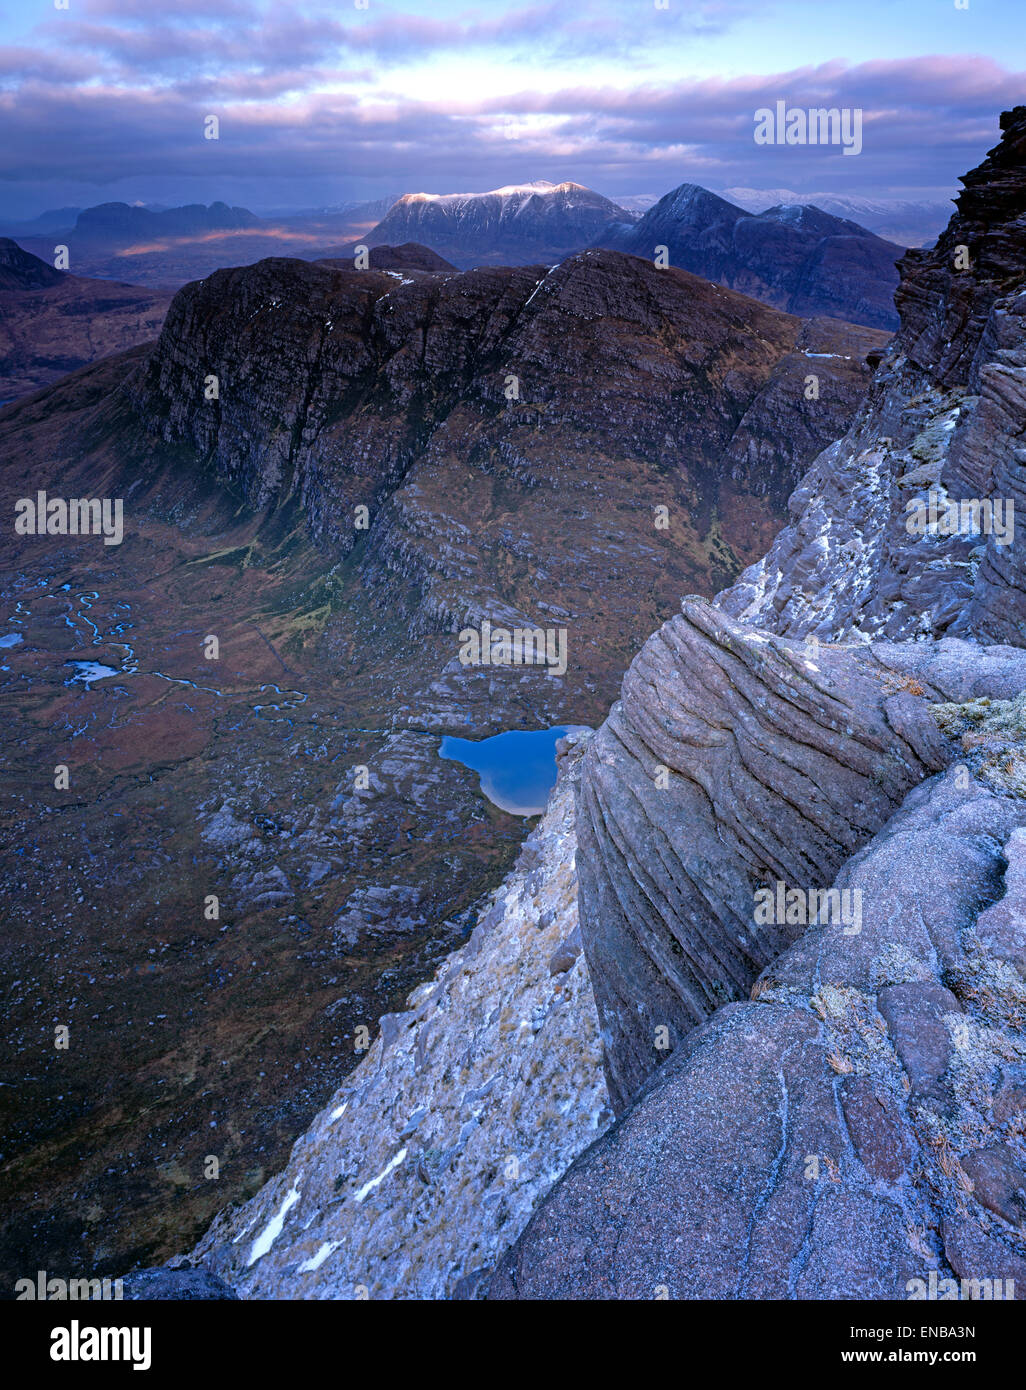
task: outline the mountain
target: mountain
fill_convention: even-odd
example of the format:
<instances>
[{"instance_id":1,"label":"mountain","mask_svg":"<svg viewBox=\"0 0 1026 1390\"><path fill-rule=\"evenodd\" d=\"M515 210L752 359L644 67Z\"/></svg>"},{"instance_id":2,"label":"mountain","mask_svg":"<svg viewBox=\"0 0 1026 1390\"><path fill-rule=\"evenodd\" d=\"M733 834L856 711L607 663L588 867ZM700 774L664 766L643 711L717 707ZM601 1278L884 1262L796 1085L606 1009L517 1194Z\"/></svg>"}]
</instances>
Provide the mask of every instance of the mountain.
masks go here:
<instances>
[{"instance_id":1,"label":"mountain","mask_svg":"<svg viewBox=\"0 0 1026 1390\"><path fill-rule=\"evenodd\" d=\"M21 248L14 240L0 238L0 400L5 402L53 383L61 376L99 358L153 339L159 330L171 298L170 293L106 281L96 281L62 272Z\"/></svg>"},{"instance_id":2,"label":"mountain","mask_svg":"<svg viewBox=\"0 0 1026 1390\"><path fill-rule=\"evenodd\" d=\"M83 210L60 226L27 226L17 239L25 249L45 260L52 259L56 243L69 247L69 269L84 276L132 282L165 290L210 275L213 271L286 253L313 261L340 255L354 240L365 236L387 211L393 200L387 199L342 206L262 218L245 209L218 202L170 208L115 202Z\"/></svg>"},{"instance_id":3,"label":"mountain","mask_svg":"<svg viewBox=\"0 0 1026 1390\"><path fill-rule=\"evenodd\" d=\"M614 228L632 224L633 215L585 186L570 182L555 185L542 181L509 186L483 193L439 195L419 193L404 194L365 240L368 245L414 241L428 246L461 268L490 264L554 263L588 246L596 244Z\"/></svg>"},{"instance_id":4,"label":"mountain","mask_svg":"<svg viewBox=\"0 0 1026 1390\"><path fill-rule=\"evenodd\" d=\"M890 330L898 325L892 301L898 278L895 264L902 250L853 223L808 206L782 206L754 215L697 185L684 184L663 197L633 227L618 230L603 242L633 254L653 258L659 245L667 248L670 263L794 313L826 315Z\"/></svg>"},{"instance_id":5,"label":"mountain","mask_svg":"<svg viewBox=\"0 0 1026 1390\"><path fill-rule=\"evenodd\" d=\"M61 283L64 278L64 273L22 249L14 240L0 237L0 291L20 291L50 287Z\"/></svg>"},{"instance_id":6,"label":"mountain","mask_svg":"<svg viewBox=\"0 0 1026 1390\"><path fill-rule=\"evenodd\" d=\"M367 257L369 269L387 271L415 271L443 272L456 271L455 267L427 247L412 242L397 246L381 245L371 248ZM352 258L322 258L316 263L341 269L350 269L354 266Z\"/></svg>"},{"instance_id":7,"label":"mountain","mask_svg":"<svg viewBox=\"0 0 1026 1390\"><path fill-rule=\"evenodd\" d=\"M278 257L218 272L177 292L157 341L95 363L0 413L3 507L37 496L123 499L124 543L107 547L99 536L0 534L3 647L4 739L9 766L0 812L9 841L34 847L1 863L2 889L19 901L19 929L0 940L4 977L20 982L5 1002L7 1053L30 1080L4 1091L14 1160L0 1238L4 1266L19 1271L29 1248L45 1268L112 1274L190 1246L224 1204L256 1195L335 1087L365 1056L364 1045L449 952L466 945L480 909L515 861L528 823L485 800L475 773L439 755L440 739L599 722L646 633L677 610L681 591L712 594L761 556L785 519L785 499L813 457L852 420L884 335L834 320L803 321L684 273L611 251L587 251L551 266L421 269L423 249L376 253L402 268L364 269ZM563 633L567 668L463 664L461 631L485 623ZM40 1057L39 1030L71 1016L75 1047ZM509 1044L510 1015L495 1020L495 1049ZM69 795L54 789L54 764L69 767ZM208 1154L219 1154L220 1181L203 1177ZM84 987L102 979L102 1016ZM103 1213L83 1228L81 1209Z\"/></svg>"},{"instance_id":8,"label":"mountain","mask_svg":"<svg viewBox=\"0 0 1026 1390\"><path fill-rule=\"evenodd\" d=\"M931 488L949 498L1021 499L1026 337L1026 106L1002 116L1003 141L971 175L939 247L903 257L898 330L850 427L818 457L790 502L791 520L764 557L712 602L693 596L644 643L603 726L563 741L558 785L511 872L480 908L472 935L382 1023L373 1047L295 1144L288 1165L242 1208L226 1209L184 1263L215 1272L243 1297L529 1299L920 1299L939 1282L942 1298L1011 1298L1024 1284L1026 922L1026 611L1022 551L997 534L909 533L907 502Z\"/></svg>"},{"instance_id":9,"label":"mountain","mask_svg":"<svg viewBox=\"0 0 1026 1390\"><path fill-rule=\"evenodd\" d=\"M66 207L46 211L32 219L0 223L0 232L17 237L46 234L61 229L66 229L73 226L81 210L77 207Z\"/></svg>"},{"instance_id":10,"label":"mountain","mask_svg":"<svg viewBox=\"0 0 1026 1390\"><path fill-rule=\"evenodd\" d=\"M100 241L110 246L170 237L193 236L210 232L256 228L261 220L246 209L215 202L208 206L195 204L155 211L147 207L119 202L111 202L83 210L78 216L70 235L72 246L77 240Z\"/></svg>"},{"instance_id":11,"label":"mountain","mask_svg":"<svg viewBox=\"0 0 1026 1390\"><path fill-rule=\"evenodd\" d=\"M853 221L887 240L902 246L918 246L932 240L943 230L951 215L951 200L943 198L875 198L819 192L799 194L787 189L761 190L740 187L724 189L721 195L750 212L759 213L776 206L813 205L830 214Z\"/></svg>"}]
</instances>

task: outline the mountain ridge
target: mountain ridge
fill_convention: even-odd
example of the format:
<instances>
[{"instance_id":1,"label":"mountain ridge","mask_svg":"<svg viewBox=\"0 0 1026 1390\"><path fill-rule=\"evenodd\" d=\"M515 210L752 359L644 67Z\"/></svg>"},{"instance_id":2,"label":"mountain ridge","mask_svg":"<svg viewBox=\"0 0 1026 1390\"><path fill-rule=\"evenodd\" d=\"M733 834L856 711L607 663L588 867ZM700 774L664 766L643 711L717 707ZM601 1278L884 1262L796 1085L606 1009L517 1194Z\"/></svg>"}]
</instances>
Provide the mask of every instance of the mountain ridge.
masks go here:
<instances>
[{"instance_id":1,"label":"mountain ridge","mask_svg":"<svg viewBox=\"0 0 1026 1390\"><path fill-rule=\"evenodd\" d=\"M631 227L615 231L606 243L633 254L654 258L662 245L670 263L794 313L826 314L884 329L896 329L899 319L891 301L899 280L895 263L903 250L850 221L807 205L779 206L754 215L700 185L684 183L665 195Z\"/></svg>"}]
</instances>

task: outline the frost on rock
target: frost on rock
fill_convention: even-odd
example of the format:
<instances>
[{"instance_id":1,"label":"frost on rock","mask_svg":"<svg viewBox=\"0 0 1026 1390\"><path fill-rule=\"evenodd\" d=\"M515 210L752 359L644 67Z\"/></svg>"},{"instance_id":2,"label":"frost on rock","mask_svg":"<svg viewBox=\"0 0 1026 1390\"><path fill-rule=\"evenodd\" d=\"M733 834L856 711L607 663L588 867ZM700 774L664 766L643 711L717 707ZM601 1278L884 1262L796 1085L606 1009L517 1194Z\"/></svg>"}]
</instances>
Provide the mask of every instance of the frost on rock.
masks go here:
<instances>
[{"instance_id":1,"label":"frost on rock","mask_svg":"<svg viewBox=\"0 0 1026 1390\"><path fill-rule=\"evenodd\" d=\"M475 1284L519 1234L537 1203L574 1159L610 1122L595 1007L578 933L572 786L587 734L572 735L561 744L560 777L545 815L529 837L510 875L484 906L471 938L410 996L408 1012L385 1016L371 1049L295 1145L287 1168L245 1205L221 1215L193 1253L245 1298L448 1298Z\"/></svg>"}]
</instances>

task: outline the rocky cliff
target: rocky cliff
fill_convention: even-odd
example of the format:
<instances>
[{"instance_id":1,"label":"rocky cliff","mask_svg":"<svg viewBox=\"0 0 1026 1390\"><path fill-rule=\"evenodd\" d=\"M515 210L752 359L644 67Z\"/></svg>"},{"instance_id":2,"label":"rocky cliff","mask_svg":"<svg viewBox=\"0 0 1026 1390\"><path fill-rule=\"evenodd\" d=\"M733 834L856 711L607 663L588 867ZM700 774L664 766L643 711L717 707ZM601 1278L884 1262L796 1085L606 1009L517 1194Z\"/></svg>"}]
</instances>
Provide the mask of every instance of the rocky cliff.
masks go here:
<instances>
[{"instance_id":1,"label":"rocky cliff","mask_svg":"<svg viewBox=\"0 0 1026 1390\"><path fill-rule=\"evenodd\" d=\"M583 743L579 735L563 742L560 780L545 815L526 841L514 869L479 914L473 934L410 999L407 1010L383 1017L373 1046L294 1148L287 1168L247 1204L220 1217L190 1257L215 1272L244 1298L472 1298L479 1296L492 1266L560 1173L609 1123L596 1016L578 933L573 841L573 785Z\"/></svg>"},{"instance_id":2,"label":"rocky cliff","mask_svg":"<svg viewBox=\"0 0 1026 1390\"><path fill-rule=\"evenodd\" d=\"M1021 301L1026 265L1026 107L1002 117L1003 141L966 182L951 224L934 251L909 253L898 298L903 324L848 435L823 453L791 501L794 520L763 560L712 605L691 600L639 653L610 718L588 746L577 797L581 925L618 1121L557 1183L495 1275L492 1297L925 1298L929 1279L953 1279L954 1297L1021 1296L1026 1289L1026 1090L1026 945L1023 882L1026 648L1022 625L1022 545L980 522L1022 495L1023 379ZM932 491L942 502L975 501L952 536L905 504Z\"/></svg>"},{"instance_id":3,"label":"rocky cliff","mask_svg":"<svg viewBox=\"0 0 1026 1390\"><path fill-rule=\"evenodd\" d=\"M184 448L256 508L300 500L315 539L337 555L350 553L361 539L356 508L368 509L367 553L359 562L366 583L407 613L416 630L457 630L467 618L503 614L513 622L549 608L575 632L574 654L596 681L596 657L609 652L620 675L649 616L651 628L686 586L710 592L763 550L801 468L850 418L866 375L865 353L883 348L880 335L829 320L801 321L687 275L613 252L592 251L554 267L488 268L456 274L352 268L278 260L216 275L177 294L162 338L133 394L133 408L161 444ZM596 564L606 577L600 611L592 594Z\"/></svg>"},{"instance_id":4,"label":"rocky cliff","mask_svg":"<svg viewBox=\"0 0 1026 1390\"><path fill-rule=\"evenodd\" d=\"M1023 511L1023 415L1026 408L1026 300L1022 287L1024 228L1023 166L1026 150L1023 122L1013 113L1003 117L1004 138L979 168L966 175L956 214L932 251L910 250L902 262L902 282L896 297L902 324L878 369L865 407L846 436L821 456L790 501L793 523L721 601L726 611L778 632L836 637L847 630L898 638L960 633L1023 646L1026 636L1021 545L983 517L950 531L935 520L924 533L909 530L910 504L985 501Z\"/></svg>"}]
</instances>

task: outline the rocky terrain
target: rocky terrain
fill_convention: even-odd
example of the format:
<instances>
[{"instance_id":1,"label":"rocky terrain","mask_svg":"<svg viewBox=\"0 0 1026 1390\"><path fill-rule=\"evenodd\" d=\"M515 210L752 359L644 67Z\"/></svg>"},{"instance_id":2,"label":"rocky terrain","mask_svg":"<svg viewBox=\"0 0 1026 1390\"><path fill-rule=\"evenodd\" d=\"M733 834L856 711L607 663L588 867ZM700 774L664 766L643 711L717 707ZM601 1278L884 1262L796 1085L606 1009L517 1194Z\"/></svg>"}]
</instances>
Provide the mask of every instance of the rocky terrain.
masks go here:
<instances>
[{"instance_id":1,"label":"rocky terrain","mask_svg":"<svg viewBox=\"0 0 1026 1390\"><path fill-rule=\"evenodd\" d=\"M793 313L831 316L891 331L899 325L892 300L899 279L895 266L902 249L853 222L807 205L776 206L754 215L698 185L684 184L661 198L634 226L619 229L600 243L640 256L655 257L659 246L665 246L670 263Z\"/></svg>"},{"instance_id":2,"label":"rocky terrain","mask_svg":"<svg viewBox=\"0 0 1026 1390\"><path fill-rule=\"evenodd\" d=\"M791 502L793 518L763 559L712 602L693 596L641 649L605 724L570 754L539 831L477 925L473 952L457 953L382 1031L382 1043L294 1149L288 1168L250 1205L225 1214L182 1266L208 1266L248 1297L349 1297L913 1299L1022 1297L1026 1284L1026 643L1022 641L1021 546L981 529L961 538L905 528L909 496L926 487L950 497L1020 495L1023 340L1016 312L1026 268L1026 107L1002 117L1003 141L966 183L950 227L935 250L910 254L902 264L901 326L849 431L818 458ZM581 1107L563 1109L566 1070L554 1074L541 1160L557 1178L489 1273L497 1206L510 1236L522 1218L497 1170L500 1155L524 1150L507 1117L540 1100L514 1046L483 1062L496 1103L480 1102L472 1050L442 1073L426 1061L415 1089L405 1081L434 1034L490 1039L500 1002L472 982L504 967L511 932L523 966L499 1012L534 1031L540 928L569 927L574 878L582 955L567 950L581 1007ZM599 1086L589 989L594 998L613 1122L580 1153ZM460 1234L443 1233L430 1189L441 1182ZM538 1069L574 1052L562 1023ZM382 1134L370 1164L360 1162L360 1137ZM490 1137L488 1164L469 1147L479 1130ZM427 1135L442 1164L420 1172ZM468 1210L465 1190L493 1195ZM362 1208L380 1200L376 1223Z\"/></svg>"},{"instance_id":3,"label":"rocky terrain","mask_svg":"<svg viewBox=\"0 0 1026 1390\"><path fill-rule=\"evenodd\" d=\"M226 1204L257 1192L408 993L465 941L520 848L525 823L483 799L474 773L437 755L440 737L599 722L643 637L671 613L685 589L710 595L763 553L784 518L785 497L818 451L850 424L884 336L832 320L800 320L685 274L613 252L583 252L560 265L453 271L421 249L377 250L369 268L277 258L188 285L175 297L158 341L89 365L0 412L5 506L34 494L124 499L125 541L109 548L98 536L4 534L0 695L11 774L3 790L4 900L17 905L17 929L3 937L10 1071L5 1077L3 1267L17 1273L28 1248L42 1267L112 1275L186 1249ZM539 625L567 635L567 670L460 664L458 632L482 622ZM529 1197L510 1199L481 1248L488 1261L514 1233L543 1185L533 1168ZM433 1288L473 1273L454 1253ZM596 1131L580 1125L562 1151L565 1162ZM382 1266L382 1287L403 1287L407 1271ZM70 1027L68 1049L54 1048L54 1028ZM597 1115L603 1083L592 1053Z\"/></svg>"},{"instance_id":4,"label":"rocky terrain","mask_svg":"<svg viewBox=\"0 0 1026 1390\"><path fill-rule=\"evenodd\" d=\"M902 264L901 328L849 433L821 456L791 502L794 519L763 560L712 606L692 601L638 655L610 718L591 742L579 782L578 819L581 930L597 1003L617 1124L568 1170L494 1273L490 1297L923 1298L931 1275L967 1297L1023 1296L1026 1285L1026 1034L1026 947L1022 868L1025 656L1021 547L975 524L956 537L906 527L908 499L931 488L952 499L1021 498L1023 409L1021 298L1026 265L1026 107L1002 117L1003 141L966 180L955 216L934 250L910 253ZM759 915L760 891L796 909Z\"/></svg>"},{"instance_id":5,"label":"rocky terrain","mask_svg":"<svg viewBox=\"0 0 1026 1390\"><path fill-rule=\"evenodd\" d=\"M582 743L567 740L560 780L543 819L525 842L515 867L482 910L470 939L410 996L409 1009L383 1018L377 1040L294 1149L287 1168L250 1203L215 1222L192 1256L243 1297L380 1298L474 1298L494 1263L553 1181L611 1120L602 1074L597 1018L581 950L573 860L573 786Z\"/></svg>"},{"instance_id":6,"label":"rocky terrain","mask_svg":"<svg viewBox=\"0 0 1026 1390\"><path fill-rule=\"evenodd\" d=\"M591 251L555 267L485 268L461 274L370 272L274 260L215 275L177 296L159 346L132 388L133 409L164 446L184 447L257 508L300 498L315 539L341 556L359 548L359 574L422 631L455 631L490 614L529 626L533 613L573 626L575 664L590 691L609 652L619 675L635 650L640 621L677 602L673 587L689 571L707 593L760 551L795 480L794 458L810 457L854 404L878 335L778 314L683 274L614 253ZM216 365L222 365L221 399L205 404L205 381ZM366 507L370 529L365 543L354 523L357 508ZM604 574L601 596L593 588L595 572Z\"/></svg>"},{"instance_id":7,"label":"rocky terrain","mask_svg":"<svg viewBox=\"0 0 1026 1390\"><path fill-rule=\"evenodd\" d=\"M0 400L6 402L53 383L63 375L97 359L153 339L157 335L172 296L168 291L150 290L110 281L98 281L56 270L53 265L25 251L13 240L0 239Z\"/></svg>"}]
</instances>

